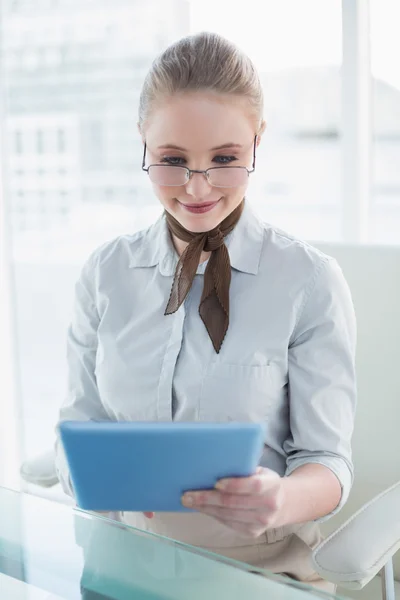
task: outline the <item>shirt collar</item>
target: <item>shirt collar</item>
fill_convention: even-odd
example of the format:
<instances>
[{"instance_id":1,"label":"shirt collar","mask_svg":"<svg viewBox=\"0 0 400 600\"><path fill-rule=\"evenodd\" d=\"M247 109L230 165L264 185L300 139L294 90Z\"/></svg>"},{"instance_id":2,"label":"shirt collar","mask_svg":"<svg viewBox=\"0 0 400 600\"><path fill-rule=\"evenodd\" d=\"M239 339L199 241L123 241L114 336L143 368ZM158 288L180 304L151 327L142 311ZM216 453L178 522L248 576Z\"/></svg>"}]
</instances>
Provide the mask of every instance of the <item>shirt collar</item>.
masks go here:
<instances>
[{"instance_id":1,"label":"shirt collar","mask_svg":"<svg viewBox=\"0 0 400 600\"><path fill-rule=\"evenodd\" d=\"M246 200L242 214L235 228L226 238L226 245L228 249L232 268L242 272L256 275L258 271L264 237L264 226L251 209ZM139 245L136 240L131 245L130 267L152 267L158 265L161 274L165 276L173 276L178 259L177 253L172 243L164 214L154 224L146 230ZM198 265L197 274L204 274L207 262Z\"/></svg>"}]
</instances>

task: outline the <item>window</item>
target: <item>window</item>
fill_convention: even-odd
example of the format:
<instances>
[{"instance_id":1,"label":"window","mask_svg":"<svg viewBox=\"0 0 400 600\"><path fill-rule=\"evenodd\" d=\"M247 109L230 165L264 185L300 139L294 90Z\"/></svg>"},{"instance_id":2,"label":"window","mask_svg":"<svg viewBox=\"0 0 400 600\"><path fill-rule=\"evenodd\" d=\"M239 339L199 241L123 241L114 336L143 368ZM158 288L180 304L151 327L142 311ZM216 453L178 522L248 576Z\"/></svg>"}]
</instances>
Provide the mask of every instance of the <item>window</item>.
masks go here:
<instances>
[{"instance_id":1,"label":"window","mask_svg":"<svg viewBox=\"0 0 400 600\"><path fill-rule=\"evenodd\" d=\"M82 124L81 138L82 152L82 167L85 169L95 171L102 167L105 163L106 158L105 153L105 134L104 130L106 126L99 118L98 120L89 120L85 123ZM104 120L109 121L108 116ZM119 137L117 143L121 142L120 141Z\"/></svg>"},{"instance_id":2,"label":"window","mask_svg":"<svg viewBox=\"0 0 400 600\"><path fill-rule=\"evenodd\" d=\"M65 136L65 132L61 129L60 128L57 132L57 144L58 152L61 154L65 152L66 148Z\"/></svg>"},{"instance_id":3,"label":"window","mask_svg":"<svg viewBox=\"0 0 400 600\"><path fill-rule=\"evenodd\" d=\"M43 131L39 130L36 133L36 150L38 154L43 154L44 150L44 136Z\"/></svg>"},{"instance_id":4,"label":"window","mask_svg":"<svg viewBox=\"0 0 400 600\"><path fill-rule=\"evenodd\" d=\"M15 153L18 154L22 154L23 152L22 133L21 131L15 131L14 136L14 143Z\"/></svg>"}]
</instances>

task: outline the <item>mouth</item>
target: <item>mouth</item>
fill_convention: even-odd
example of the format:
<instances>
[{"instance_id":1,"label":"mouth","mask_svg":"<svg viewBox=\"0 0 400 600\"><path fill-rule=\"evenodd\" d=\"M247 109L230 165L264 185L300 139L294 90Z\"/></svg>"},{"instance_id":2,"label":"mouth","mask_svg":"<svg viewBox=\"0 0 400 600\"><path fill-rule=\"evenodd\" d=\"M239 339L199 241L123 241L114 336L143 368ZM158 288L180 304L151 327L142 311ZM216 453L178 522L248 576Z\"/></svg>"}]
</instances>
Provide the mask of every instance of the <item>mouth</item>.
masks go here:
<instances>
[{"instance_id":1,"label":"mouth","mask_svg":"<svg viewBox=\"0 0 400 600\"><path fill-rule=\"evenodd\" d=\"M199 214L205 213L210 211L219 203L219 199L218 201L212 202L194 203L186 204L179 202L180 205L186 210L192 213Z\"/></svg>"}]
</instances>

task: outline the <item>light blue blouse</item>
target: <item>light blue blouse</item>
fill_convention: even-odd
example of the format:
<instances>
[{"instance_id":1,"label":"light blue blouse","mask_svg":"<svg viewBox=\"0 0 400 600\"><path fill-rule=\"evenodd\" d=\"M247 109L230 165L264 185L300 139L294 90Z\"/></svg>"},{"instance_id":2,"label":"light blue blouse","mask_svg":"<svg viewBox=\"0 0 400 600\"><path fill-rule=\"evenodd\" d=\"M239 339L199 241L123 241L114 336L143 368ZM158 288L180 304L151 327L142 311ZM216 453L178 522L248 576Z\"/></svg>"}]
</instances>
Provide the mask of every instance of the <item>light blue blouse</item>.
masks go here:
<instances>
[{"instance_id":1,"label":"light blue blouse","mask_svg":"<svg viewBox=\"0 0 400 600\"><path fill-rule=\"evenodd\" d=\"M230 324L220 354L216 354L198 312L206 263L200 264L189 296L174 315L163 316L178 258L171 241L164 216L146 230L130 235L121 236L97 249L86 262L77 283L73 319L68 332L68 393L61 409L60 420L187 421L266 421L265 449L261 464L284 475L307 463L319 463L334 471L342 486L342 496L338 511L347 499L353 479L351 441L356 401L355 353L356 327L353 305L347 284L336 261L308 244L260 221L246 203L241 219L226 241L232 265ZM57 445L57 467L64 490L71 493L67 464L58 440Z\"/></svg>"}]
</instances>

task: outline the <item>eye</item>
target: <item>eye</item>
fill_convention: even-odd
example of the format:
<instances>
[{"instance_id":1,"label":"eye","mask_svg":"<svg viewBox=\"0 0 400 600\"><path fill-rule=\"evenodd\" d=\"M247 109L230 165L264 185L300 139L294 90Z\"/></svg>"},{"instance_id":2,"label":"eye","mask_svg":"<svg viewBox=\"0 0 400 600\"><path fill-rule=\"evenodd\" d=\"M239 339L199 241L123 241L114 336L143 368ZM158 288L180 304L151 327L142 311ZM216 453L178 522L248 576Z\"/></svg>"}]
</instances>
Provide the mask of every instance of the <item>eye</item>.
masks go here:
<instances>
[{"instance_id":1,"label":"eye","mask_svg":"<svg viewBox=\"0 0 400 600\"><path fill-rule=\"evenodd\" d=\"M220 156L216 156L213 160L213 162L215 162L219 164L224 165L231 163L238 160L235 156L222 155Z\"/></svg>"},{"instance_id":2,"label":"eye","mask_svg":"<svg viewBox=\"0 0 400 600\"><path fill-rule=\"evenodd\" d=\"M183 157L175 156L177 157L169 156L165 156L161 158L160 163L165 163L171 165L173 165L184 166L186 162L184 158Z\"/></svg>"}]
</instances>

